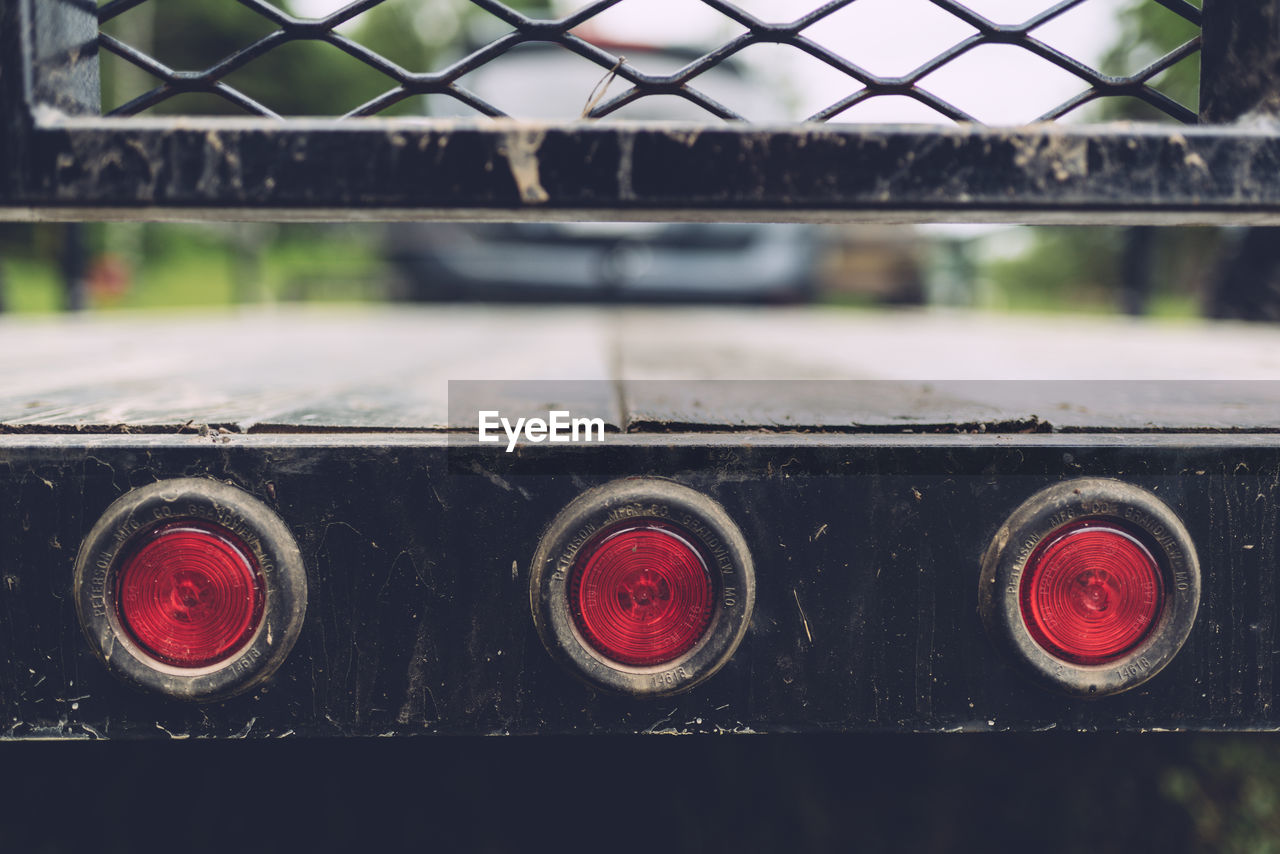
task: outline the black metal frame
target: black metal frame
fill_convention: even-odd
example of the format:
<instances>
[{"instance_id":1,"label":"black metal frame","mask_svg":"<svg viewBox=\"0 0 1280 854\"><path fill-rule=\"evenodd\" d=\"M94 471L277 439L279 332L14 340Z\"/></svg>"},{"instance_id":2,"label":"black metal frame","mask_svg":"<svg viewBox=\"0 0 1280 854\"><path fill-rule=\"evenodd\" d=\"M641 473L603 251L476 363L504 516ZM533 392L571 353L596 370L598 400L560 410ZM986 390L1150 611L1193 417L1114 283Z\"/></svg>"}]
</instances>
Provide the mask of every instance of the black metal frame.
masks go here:
<instances>
[{"instance_id":1,"label":"black metal frame","mask_svg":"<svg viewBox=\"0 0 1280 854\"><path fill-rule=\"evenodd\" d=\"M1131 125L922 128L883 126L701 124L601 125L589 121L553 124L487 119L470 122L393 119L328 120L111 118L99 116L97 87L98 7L90 0L1 0L0 19L0 219L524 219L985 221L1123 223L1280 223L1280 41L1280 0L1204 1L1200 126ZM1099 84L1141 96L1145 73L1119 81L1099 78ZM1026 32L986 28L979 37L987 42L1016 39L1026 47ZM565 20L542 25L539 40L569 41ZM777 40L780 34L754 24L747 42ZM454 85L447 79L405 81L424 90ZM182 84L216 88L217 80L205 74ZM880 87L910 85L906 79L877 81ZM281 32L302 32L291 18Z\"/></svg>"}]
</instances>

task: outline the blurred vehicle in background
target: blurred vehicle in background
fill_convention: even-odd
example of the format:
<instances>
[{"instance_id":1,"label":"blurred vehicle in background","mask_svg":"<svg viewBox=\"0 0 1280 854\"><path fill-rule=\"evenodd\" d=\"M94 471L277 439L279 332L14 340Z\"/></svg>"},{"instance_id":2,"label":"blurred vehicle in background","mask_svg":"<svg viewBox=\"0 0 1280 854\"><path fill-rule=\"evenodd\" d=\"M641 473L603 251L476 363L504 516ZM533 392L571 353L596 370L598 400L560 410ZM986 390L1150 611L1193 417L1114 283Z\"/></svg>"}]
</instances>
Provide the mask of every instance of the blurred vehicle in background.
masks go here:
<instances>
[{"instance_id":1,"label":"blurred vehicle in background","mask_svg":"<svg viewBox=\"0 0 1280 854\"><path fill-rule=\"evenodd\" d=\"M388 226L386 252L397 274L392 296L409 300L485 299L524 300L528 299L777 302L805 302L815 295L825 242L823 230L811 225L704 223L536 223L500 224L397 223ZM606 86L607 70L555 45L530 43L464 77L463 85L483 99L520 118L570 120L584 116L595 89ZM752 121L778 121L786 116L785 107L767 95L767 88L749 83L742 68L727 61L696 76L690 86ZM603 120L705 120L709 113L690 101L675 95L639 98ZM603 45L646 73L670 74L700 56L700 52L680 49ZM458 101L442 96L429 99L429 111L436 116L473 115Z\"/></svg>"},{"instance_id":2,"label":"blurred vehicle in background","mask_svg":"<svg viewBox=\"0 0 1280 854\"><path fill-rule=\"evenodd\" d=\"M389 227L389 257L396 270L394 297L411 300L489 299L512 300L611 300L805 302L814 297L821 240L818 230L802 225L581 223L431 224L395 224Z\"/></svg>"}]
</instances>

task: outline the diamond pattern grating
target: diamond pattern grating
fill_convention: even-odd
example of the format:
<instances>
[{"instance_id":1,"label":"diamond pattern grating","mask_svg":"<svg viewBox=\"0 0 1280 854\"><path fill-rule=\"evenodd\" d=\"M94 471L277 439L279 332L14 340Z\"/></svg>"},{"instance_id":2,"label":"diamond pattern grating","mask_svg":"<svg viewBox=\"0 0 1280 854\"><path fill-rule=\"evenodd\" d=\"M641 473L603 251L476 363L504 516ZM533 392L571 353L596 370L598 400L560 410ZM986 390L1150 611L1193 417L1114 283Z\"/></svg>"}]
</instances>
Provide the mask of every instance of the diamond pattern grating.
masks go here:
<instances>
[{"instance_id":1,"label":"diamond pattern grating","mask_svg":"<svg viewBox=\"0 0 1280 854\"><path fill-rule=\"evenodd\" d=\"M625 58L626 51L585 36L596 19L625 0L595 0L562 17L537 17L495 0L470 0L470 5L500 21L505 32L435 71L412 71L363 44L350 31L350 22L388 0L358 0L321 18L300 18L265 0L235 0L270 26L270 31L199 70L177 70L119 36L100 31L99 47L146 73L155 85L112 109L110 115L131 116L157 108L173 113L177 97L190 94L212 95L245 113L278 117L270 105L233 84L237 73L288 44L307 41L327 43L378 74L380 91L351 109L335 108L331 114L355 117L380 115L404 101L422 95L451 98L485 116L520 115L516 110L506 111L468 87L466 77L528 43L554 44L597 66L602 81L613 76L607 95L590 103L584 118L606 118L640 99L675 95L724 120L746 118L699 86L704 74L757 45L782 45L805 54L807 62L820 64L827 75L841 75L847 94L802 117L808 122L840 121L853 108L872 99L890 96L910 98L944 118L959 122L978 122L980 118L931 90L929 78L977 49L998 45L1016 47L1078 80L1078 92L1038 115L1038 121L1055 121L1103 98L1124 97L1140 100L1167 119L1194 124L1197 112L1154 86L1162 73L1199 52L1201 10L1185 0L1148 0L1176 16L1195 35L1124 76L1110 75L1039 37L1044 28L1091 0L1061 0L1017 24L997 23L956 0L927 0L973 32L910 71L895 77L874 73L855 56L845 56L811 36L811 30L859 0L830 0L783 24L767 21L726 0L695 0L724 17L739 34L702 51L672 73L647 73ZM122 18L137 7L159 0L111 0L98 9L100 27Z\"/></svg>"}]
</instances>

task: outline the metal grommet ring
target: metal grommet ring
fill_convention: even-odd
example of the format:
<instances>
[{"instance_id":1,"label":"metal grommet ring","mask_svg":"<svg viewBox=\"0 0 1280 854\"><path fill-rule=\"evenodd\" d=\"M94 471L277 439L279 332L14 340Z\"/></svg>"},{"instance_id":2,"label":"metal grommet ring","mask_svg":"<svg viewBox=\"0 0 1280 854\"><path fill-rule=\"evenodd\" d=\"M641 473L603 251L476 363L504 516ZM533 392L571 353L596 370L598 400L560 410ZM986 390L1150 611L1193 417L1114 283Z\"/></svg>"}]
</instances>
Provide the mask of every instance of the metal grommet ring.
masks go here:
<instances>
[{"instance_id":1,"label":"metal grommet ring","mask_svg":"<svg viewBox=\"0 0 1280 854\"><path fill-rule=\"evenodd\" d=\"M80 622L93 650L117 676L132 684L180 699L205 701L221 699L250 690L271 676L290 652L301 630L307 602L307 580L300 551L288 528L274 511L250 494L227 484L207 479L189 478L160 481L128 492L109 506L81 544L74 568L74 597ZM165 662L138 643L122 622L116 589L117 575L123 561L146 539L185 521L228 533L254 565L263 595L261 616L251 636L221 660L205 666L184 667Z\"/></svg>"},{"instance_id":2,"label":"metal grommet ring","mask_svg":"<svg viewBox=\"0 0 1280 854\"><path fill-rule=\"evenodd\" d=\"M733 655L746 633L754 604L755 588L752 558L740 531L720 505L706 495L674 482L647 477L612 482L583 493L556 516L540 540L531 566L530 601L534 624L544 645L556 660L595 686L636 696L657 697L686 691L715 674ZM610 658L585 638L575 621L570 600L570 585L580 560L602 536L628 520L673 529L700 554L711 578L714 592L709 622L699 639L687 650L672 660L649 666L630 665Z\"/></svg>"},{"instance_id":3,"label":"metal grommet ring","mask_svg":"<svg viewBox=\"0 0 1280 854\"><path fill-rule=\"evenodd\" d=\"M1175 512L1149 491L1114 479L1082 478L1053 485L1029 497L1000 528L983 556L978 605L989 636L1045 686L1076 696L1097 697L1119 693L1140 685L1159 673L1182 648L1194 624L1199 604L1201 583L1198 559L1190 536ZM1135 539L1155 559L1163 586L1163 600L1154 624L1136 644L1113 660L1095 664L1076 663L1052 652L1034 636L1024 616L1022 591L1027 567L1042 546L1061 533L1091 522L1106 524Z\"/></svg>"}]
</instances>

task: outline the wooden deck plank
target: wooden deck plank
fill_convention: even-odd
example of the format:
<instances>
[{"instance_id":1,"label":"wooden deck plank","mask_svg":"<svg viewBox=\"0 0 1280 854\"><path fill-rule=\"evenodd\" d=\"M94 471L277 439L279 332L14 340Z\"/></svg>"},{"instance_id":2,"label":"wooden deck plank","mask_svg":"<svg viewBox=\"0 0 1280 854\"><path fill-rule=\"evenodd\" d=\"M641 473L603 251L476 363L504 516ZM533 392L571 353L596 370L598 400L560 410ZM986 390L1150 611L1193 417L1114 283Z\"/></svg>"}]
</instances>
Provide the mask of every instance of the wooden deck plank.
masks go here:
<instances>
[{"instance_id":1,"label":"wooden deck plank","mask_svg":"<svg viewBox=\"0 0 1280 854\"><path fill-rule=\"evenodd\" d=\"M494 401L514 417L542 414L555 405L629 429L869 429L879 431L948 428L1100 430L1280 430L1280 330L1271 326L1203 323L1174 324L1106 318L1048 318L929 312L876 313L824 308L797 310L415 306L264 310L191 314L123 314L0 321L0 430L167 431L211 425L239 432L434 430L474 424L478 401ZM450 414L450 381L502 381L502 385L471 386Z\"/></svg>"},{"instance_id":2,"label":"wooden deck plank","mask_svg":"<svg viewBox=\"0 0 1280 854\"><path fill-rule=\"evenodd\" d=\"M631 312L620 326L623 390L633 428L732 428L917 430L967 426L973 428L1091 430L1280 430L1280 329L1259 325L1199 323L1172 324L1117 318L997 316L964 312L819 312L803 310L766 313L693 311L674 315Z\"/></svg>"},{"instance_id":3,"label":"wooden deck plank","mask_svg":"<svg viewBox=\"0 0 1280 854\"><path fill-rule=\"evenodd\" d=\"M608 388L610 355L607 318L585 311L511 313L486 309L400 311L359 309L352 311L278 311L207 315L174 315L74 318L62 323L3 321L0 333L0 425L16 428L100 429L104 428L175 429L186 423L222 425L240 431L255 429L439 429L447 426L449 379L512 380L548 377L598 380Z\"/></svg>"}]
</instances>

